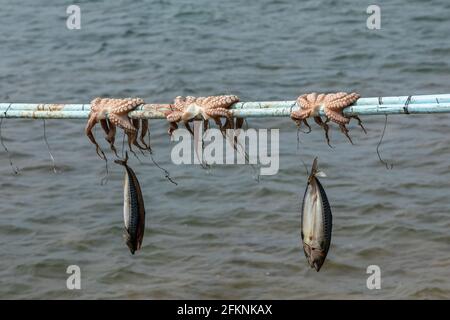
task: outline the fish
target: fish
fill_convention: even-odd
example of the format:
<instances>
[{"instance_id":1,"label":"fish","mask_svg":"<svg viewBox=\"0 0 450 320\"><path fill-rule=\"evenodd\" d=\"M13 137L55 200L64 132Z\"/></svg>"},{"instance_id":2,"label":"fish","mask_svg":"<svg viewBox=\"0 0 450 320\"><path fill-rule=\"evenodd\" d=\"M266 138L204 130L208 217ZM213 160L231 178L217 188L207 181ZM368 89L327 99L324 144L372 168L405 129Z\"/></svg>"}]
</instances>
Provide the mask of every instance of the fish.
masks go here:
<instances>
[{"instance_id":1,"label":"fish","mask_svg":"<svg viewBox=\"0 0 450 320\"><path fill-rule=\"evenodd\" d=\"M145 207L140 185L135 173L127 164L128 158L128 153L126 152L124 160L117 159L114 162L125 167L124 186L124 200L123 213L125 229L124 230L124 237L127 245L132 255L134 255L135 251L139 250L142 244L145 228Z\"/></svg>"},{"instance_id":2,"label":"fish","mask_svg":"<svg viewBox=\"0 0 450 320\"><path fill-rule=\"evenodd\" d=\"M308 179L307 185L303 199L301 213L301 236L305 255L311 268L314 268L318 273L321 268L326 258L331 243L332 225L332 214L330 205L325 191L317 177L325 177L326 175L318 169L318 161L315 157Z\"/></svg>"}]
</instances>

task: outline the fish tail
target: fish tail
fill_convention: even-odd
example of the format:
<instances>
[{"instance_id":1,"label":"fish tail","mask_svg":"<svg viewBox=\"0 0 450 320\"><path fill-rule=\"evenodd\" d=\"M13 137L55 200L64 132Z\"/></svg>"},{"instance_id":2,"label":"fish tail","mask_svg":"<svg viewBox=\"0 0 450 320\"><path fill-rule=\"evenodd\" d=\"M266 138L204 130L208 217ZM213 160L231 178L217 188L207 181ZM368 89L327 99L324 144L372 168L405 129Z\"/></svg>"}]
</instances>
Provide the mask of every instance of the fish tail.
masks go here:
<instances>
[{"instance_id":1,"label":"fish tail","mask_svg":"<svg viewBox=\"0 0 450 320\"><path fill-rule=\"evenodd\" d=\"M313 161L313 162L310 173L308 179L308 181L310 181L315 177L317 172L318 172L318 159L316 156Z\"/></svg>"},{"instance_id":2,"label":"fish tail","mask_svg":"<svg viewBox=\"0 0 450 320\"><path fill-rule=\"evenodd\" d=\"M318 159L319 158L315 157L312 165L311 172L309 176L308 181L312 181L310 180L314 177L326 177L326 174L322 171L319 170L318 165Z\"/></svg>"},{"instance_id":3,"label":"fish tail","mask_svg":"<svg viewBox=\"0 0 450 320\"><path fill-rule=\"evenodd\" d=\"M311 175L315 175L318 171L318 157L315 157L313 161L313 164L311 170Z\"/></svg>"},{"instance_id":4,"label":"fish tail","mask_svg":"<svg viewBox=\"0 0 450 320\"><path fill-rule=\"evenodd\" d=\"M123 160L119 159L114 160L114 162L123 166L127 166L128 157L128 153L126 150L125 154L125 158Z\"/></svg>"}]
</instances>

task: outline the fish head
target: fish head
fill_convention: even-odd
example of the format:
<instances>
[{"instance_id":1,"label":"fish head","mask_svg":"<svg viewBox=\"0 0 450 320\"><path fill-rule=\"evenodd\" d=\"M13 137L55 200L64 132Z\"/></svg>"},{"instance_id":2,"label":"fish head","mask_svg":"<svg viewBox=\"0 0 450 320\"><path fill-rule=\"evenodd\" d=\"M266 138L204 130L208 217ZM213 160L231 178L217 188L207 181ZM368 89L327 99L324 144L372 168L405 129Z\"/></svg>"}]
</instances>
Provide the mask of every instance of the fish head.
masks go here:
<instances>
[{"instance_id":1,"label":"fish head","mask_svg":"<svg viewBox=\"0 0 450 320\"><path fill-rule=\"evenodd\" d=\"M308 245L309 244L303 243L304 251L306 257L311 268L314 268L318 273L320 269L324 262L326 257L326 253L322 250Z\"/></svg>"},{"instance_id":2,"label":"fish head","mask_svg":"<svg viewBox=\"0 0 450 320\"><path fill-rule=\"evenodd\" d=\"M137 250L133 240L127 230L125 228L123 235L123 237L132 255L134 255L135 251Z\"/></svg>"},{"instance_id":3,"label":"fish head","mask_svg":"<svg viewBox=\"0 0 450 320\"><path fill-rule=\"evenodd\" d=\"M130 240L126 242L127 245L132 255L134 255L134 254L136 250L135 244L131 241Z\"/></svg>"}]
</instances>

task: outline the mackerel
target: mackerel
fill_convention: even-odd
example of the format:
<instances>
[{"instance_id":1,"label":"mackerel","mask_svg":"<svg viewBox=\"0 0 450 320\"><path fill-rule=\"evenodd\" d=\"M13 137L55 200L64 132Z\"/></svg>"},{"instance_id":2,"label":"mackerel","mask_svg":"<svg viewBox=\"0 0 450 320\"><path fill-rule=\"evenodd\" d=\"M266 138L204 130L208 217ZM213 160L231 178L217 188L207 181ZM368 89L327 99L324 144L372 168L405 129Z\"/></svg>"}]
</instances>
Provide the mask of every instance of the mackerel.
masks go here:
<instances>
[{"instance_id":1,"label":"mackerel","mask_svg":"<svg viewBox=\"0 0 450 320\"><path fill-rule=\"evenodd\" d=\"M133 170L127 165L128 158L128 154L126 151L126 156L124 160L115 160L115 163L119 164L125 167L124 186L124 205L123 210L125 230L124 231L124 236L126 243L130 250L131 254L133 254L141 248L143 238L145 229L145 211L144 202L139 182Z\"/></svg>"},{"instance_id":2,"label":"mackerel","mask_svg":"<svg viewBox=\"0 0 450 320\"><path fill-rule=\"evenodd\" d=\"M330 205L325 191L317 177L326 177L324 173L318 170L318 161L315 157L308 180L303 200L301 214L301 234L304 252L310 266L318 272L322 266L326 257L331 243L332 221L332 215Z\"/></svg>"}]
</instances>

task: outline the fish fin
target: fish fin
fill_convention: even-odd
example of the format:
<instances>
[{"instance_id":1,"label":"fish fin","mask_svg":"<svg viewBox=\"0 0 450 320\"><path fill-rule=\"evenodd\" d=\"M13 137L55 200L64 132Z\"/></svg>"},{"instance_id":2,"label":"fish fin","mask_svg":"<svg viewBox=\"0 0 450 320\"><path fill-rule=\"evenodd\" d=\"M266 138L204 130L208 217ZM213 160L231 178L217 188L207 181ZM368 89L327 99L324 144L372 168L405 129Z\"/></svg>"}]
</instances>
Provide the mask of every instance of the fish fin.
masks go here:
<instances>
[{"instance_id":1,"label":"fish fin","mask_svg":"<svg viewBox=\"0 0 450 320\"><path fill-rule=\"evenodd\" d=\"M327 177L327 176L323 171L319 171L314 175L317 177Z\"/></svg>"}]
</instances>

